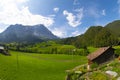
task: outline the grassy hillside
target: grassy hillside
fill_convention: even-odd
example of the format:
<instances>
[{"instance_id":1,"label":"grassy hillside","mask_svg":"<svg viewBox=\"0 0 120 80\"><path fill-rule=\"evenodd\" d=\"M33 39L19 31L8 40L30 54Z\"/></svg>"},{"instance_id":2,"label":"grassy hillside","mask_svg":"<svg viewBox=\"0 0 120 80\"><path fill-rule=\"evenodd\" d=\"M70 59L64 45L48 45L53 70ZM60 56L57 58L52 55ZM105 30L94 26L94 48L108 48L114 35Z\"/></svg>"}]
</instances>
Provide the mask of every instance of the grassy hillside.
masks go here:
<instances>
[{"instance_id":1,"label":"grassy hillside","mask_svg":"<svg viewBox=\"0 0 120 80\"><path fill-rule=\"evenodd\" d=\"M117 21L114 21L110 23L105 26L106 27L110 29L112 31L117 35L120 36L120 20L115 20Z\"/></svg>"},{"instance_id":2,"label":"grassy hillside","mask_svg":"<svg viewBox=\"0 0 120 80\"><path fill-rule=\"evenodd\" d=\"M33 54L18 52L12 52L14 51L11 52L12 56L5 56L1 54L0 55L0 80L64 80L66 75L65 70L71 69L78 65L86 63L87 61L86 57L71 55L55 54Z\"/></svg>"},{"instance_id":3,"label":"grassy hillside","mask_svg":"<svg viewBox=\"0 0 120 80\"><path fill-rule=\"evenodd\" d=\"M111 30L108 28L100 26L93 26L89 28L83 35L77 36L73 38L74 37L65 39L63 41L64 44L72 43L70 44L73 45L77 47L78 48L84 48L88 46L101 47L115 45L119 42L118 40L118 36Z\"/></svg>"},{"instance_id":4,"label":"grassy hillside","mask_svg":"<svg viewBox=\"0 0 120 80\"><path fill-rule=\"evenodd\" d=\"M117 21L114 21L110 23L109 23L105 26L104 27L100 26L93 26L89 27L89 28L84 34L74 37L70 37L62 40L61 42L65 44L74 45L78 48L84 48L86 46L90 46L99 47L108 46L115 45L120 41L119 36L120 38L120 20L115 20Z\"/></svg>"}]
</instances>

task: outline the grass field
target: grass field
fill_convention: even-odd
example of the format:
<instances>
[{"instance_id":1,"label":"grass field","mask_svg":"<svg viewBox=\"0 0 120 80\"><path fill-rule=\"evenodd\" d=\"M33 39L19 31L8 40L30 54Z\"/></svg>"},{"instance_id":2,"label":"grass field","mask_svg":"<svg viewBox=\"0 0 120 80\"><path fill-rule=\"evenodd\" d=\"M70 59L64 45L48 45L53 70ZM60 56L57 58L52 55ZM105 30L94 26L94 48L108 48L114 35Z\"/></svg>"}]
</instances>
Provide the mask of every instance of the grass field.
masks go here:
<instances>
[{"instance_id":1,"label":"grass field","mask_svg":"<svg viewBox=\"0 0 120 80\"><path fill-rule=\"evenodd\" d=\"M67 55L53 54L34 54L19 52L15 52L11 51L12 56L5 56L1 54L0 55L0 80L65 80L65 76L66 76L65 70L71 69L78 65L86 63L87 61L86 57L74 55L75 56L71 55Z\"/></svg>"}]
</instances>

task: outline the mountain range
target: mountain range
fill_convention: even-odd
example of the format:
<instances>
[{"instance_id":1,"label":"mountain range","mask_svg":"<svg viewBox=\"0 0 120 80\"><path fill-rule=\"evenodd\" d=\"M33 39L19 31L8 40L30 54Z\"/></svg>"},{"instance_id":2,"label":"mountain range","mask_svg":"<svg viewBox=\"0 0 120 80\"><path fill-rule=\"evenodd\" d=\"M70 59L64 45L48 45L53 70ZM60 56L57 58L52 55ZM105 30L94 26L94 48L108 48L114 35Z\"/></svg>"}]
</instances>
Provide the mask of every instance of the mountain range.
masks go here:
<instances>
[{"instance_id":1,"label":"mountain range","mask_svg":"<svg viewBox=\"0 0 120 80\"><path fill-rule=\"evenodd\" d=\"M52 34L52 32L48 30L45 26L40 24L40 25L29 26L19 25L21 24L18 24L14 25L10 25L5 31L0 34L0 42L40 42L45 40L58 39L58 37Z\"/></svg>"},{"instance_id":2,"label":"mountain range","mask_svg":"<svg viewBox=\"0 0 120 80\"><path fill-rule=\"evenodd\" d=\"M104 27L100 26L91 26L85 33L78 36L66 38L61 40L62 42L62 43L66 44L70 44L74 45L78 47L82 45L92 46L91 45L102 43L98 46L104 46L111 45L119 41L116 40L120 37L120 20L115 20L117 21L114 21L110 23L109 23L105 26ZM21 24L17 24L15 25L10 25L4 32L0 33L0 42L41 42L47 40L59 39L58 37L53 34L52 33L52 32L48 30L45 26L40 24L40 25L29 26L19 25Z\"/></svg>"},{"instance_id":3,"label":"mountain range","mask_svg":"<svg viewBox=\"0 0 120 80\"><path fill-rule=\"evenodd\" d=\"M109 22L106 26L102 27L104 26L91 26L84 34L74 37L70 37L62 40L62 43L65 44L70 44L74 45L79 48L81 47L90 46L100 47L107 46L116 45L119 41L120 37L119 39L120 35L120 20L115 20L117 21L114 21L110 23Z\"/></svg>"}]
</instances>

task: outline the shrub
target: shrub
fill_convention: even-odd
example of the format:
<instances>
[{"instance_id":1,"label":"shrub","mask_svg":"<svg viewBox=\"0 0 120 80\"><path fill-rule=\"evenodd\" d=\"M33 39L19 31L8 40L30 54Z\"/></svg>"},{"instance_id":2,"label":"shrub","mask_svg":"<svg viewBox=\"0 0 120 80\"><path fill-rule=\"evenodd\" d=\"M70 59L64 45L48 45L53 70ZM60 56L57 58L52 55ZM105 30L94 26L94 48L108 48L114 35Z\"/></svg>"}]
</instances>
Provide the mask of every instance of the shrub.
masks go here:
<instances>
[{"instance_id":1,"label":"shrub","mask_svg":"<svg viewBox=\"0 0 120 80\"><path fill-rule=\"evenodd\" d=\"M96 69L98 66L98 64L96 63L92 63L91 66L92 69Z\"/></svg>"},{"instance_id":2,"label":"shrub","mask_svg":"<svg viewBox=\"0 0 120 80\"><path fill-rule=\"evenodd\" d=\"M116 55L119 56L120 56L120 49L116 49L115 52Z\"/></svg>"},{"instance_id":3,"label":"shrub","mask_svg":"<svg viewBox=\"0 0 120 80\"><path fill-rule=\"evenodd\" d=\"M108 80L108 77L102 73L100 72L95 72L90 76L90 80Z\"/></svg>"}]
</instances>

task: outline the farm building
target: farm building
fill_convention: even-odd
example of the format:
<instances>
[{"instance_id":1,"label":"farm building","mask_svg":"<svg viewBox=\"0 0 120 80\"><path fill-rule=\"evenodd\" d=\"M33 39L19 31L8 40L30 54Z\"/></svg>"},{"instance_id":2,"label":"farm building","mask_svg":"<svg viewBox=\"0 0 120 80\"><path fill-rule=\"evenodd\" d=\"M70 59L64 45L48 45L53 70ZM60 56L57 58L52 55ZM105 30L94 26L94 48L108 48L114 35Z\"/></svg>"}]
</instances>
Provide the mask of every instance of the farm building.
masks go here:
<instances>
[{"instance_id":1,"label":"farm building","mask_svg":"<svg viewBox=\"0 0 120 80\"><path fill-rule=\"evenodd\" d=\"M103 47L101 48L96 51L92 53L87 56L88 60L88 65L92 64L93 63L101 64L110 60L114 59L114 50L116 50L111 47Z\"/></svg>"},{"instance_id":2,"label":"farm building","mask_svg":"<svg viewBox=\"0 0 120 80\"><path fill-rule=\"evenodd\" d=\"M5 55L10 55L5 49L3 46L0 46L0 53L1 53Z\"/></svg>"},{"instance_id":3,"label":"farm building","mask_svg":"<svg viewBox=\"0 0 120 80\"><path fill-rule=\"evenodd\" d=\"M4 50L4 47L2 46L0 46L0 52L1 54Z\"/></svg>"}]
</instances>

